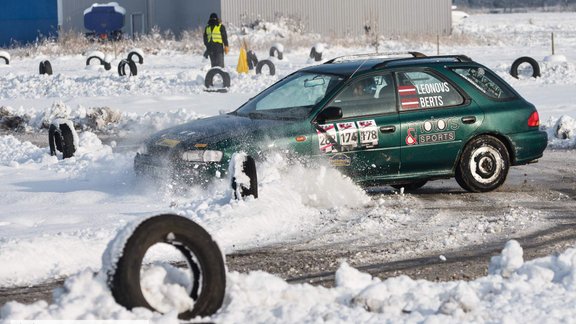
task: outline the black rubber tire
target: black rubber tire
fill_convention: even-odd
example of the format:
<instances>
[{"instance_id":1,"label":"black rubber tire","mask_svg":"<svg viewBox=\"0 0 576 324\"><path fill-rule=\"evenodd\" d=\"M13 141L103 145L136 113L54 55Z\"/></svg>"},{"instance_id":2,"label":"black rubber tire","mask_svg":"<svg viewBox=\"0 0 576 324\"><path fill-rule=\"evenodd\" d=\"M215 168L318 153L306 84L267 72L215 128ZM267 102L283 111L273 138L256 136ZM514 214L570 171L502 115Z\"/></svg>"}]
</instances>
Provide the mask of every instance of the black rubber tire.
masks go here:
<instances>
[{"instance_id":1,"label":"black rubber tire","mask_svg":"<svg viewBox=\"0 0 576 324\"><path fill-rule=\"evenodd\" d=\"M317 52L315 47L312 47L310 53L309 58L312 59L317 62L322 60L322 53L319 53Z\"/></svg>"},{"instance_id":2,"label":"black rubber tire","mask_svg":"<svg viewBox=\"0 0 576 324\"><path fill-rule=\"evenodd\" d=\"M125 76L127 75L126 70L126 66L128 66L130 71L129 77L130 76L136 76L137 74L137 68L136 63L132 61L127 59L124 59L119 62L118 69L118 74L121 76Z\"/></svg>"},{"instance_id":3,"label":"black rubber tire","mask_svg":"<svg viewBox=\"0 0 576 324\"><path fill-rule=\"evenodd\" d=\"M39 72L41 75L45 74L52 75L53 73L51 63L47 60L40 62L39 68Z\"/></svg>"},{"instance_id":4,"label":"black rubber tire","mask_svg":"<svg viewBox=\"0 0 576 324\"><path fill-rule=\"evenodd\" d=\"M540 67L537 61L530 57L521 57L517 59L513 62L513 63L510 70L510 75L515 78L517 79L519 78L518 73L518 69L521 64L527 63L531 65L533 71L532 76L534 78L540 77L541 75Z\"/></svg>"},{"instance_id":5,"label":"black rubber tire","mask_svg":"<svg viewBox=\"0 0 576 324\"><path fill-rule=\"evenodd\" d=\"M206 230L188 218L171 214L164 214L152 217L139 224L127 240L116 263L115 269L108 272L108 284L115 299L119 304L129 309L137 307L145 307L155 311L145 298L140 288L140 273L142 262L147 250L156 243L164 243L172 245L180 251L186 258L193 274L194 285L189 297L195 300L193 309L180 313L178 317L182 319L189 319L198 316L211 316L222 306L225 294L226 282L226 270L222 254L217 244Z\"/></svg>"},{"instance_id":6,"label":"black rubber tire","mask_svg":"<svg viewBox=\"0 0 576 324\"><path fill-rule=\"evenodd\" d=\"M90 65L91 61L94 59L98 60L98 61L100 65L104 65L104 63L105 63L103 59L97 56L90 56L86 61L86 66Z\"/></svg>"},{"instance_id":7,"label":"black rubber tire","mask_svg":"<svg viewBox=\"0 0 576 324\"><path fill-rule=\"evenodd\" d=\"M271 57L275 57L279 60L282 60L283 58L283 52L280 51L276 46L272 46L270 49L269 54Z\"/></svg>"},{"instance_id":8,"label":"black rubber tire","mask_svg":"<svg viewBox=\"0 0 576 324\"><path fill-rule=\"evenodd\" d=\"M10 63L8 58L4 56L0 56L0 59L3 59L6 65L10 65L8 64Z\"/></svg>"},{"instance_id":9,"label":"black rubber tire","mask_svg":"<svg viewBox=\"0 0 576 324\"><path fill-rule=\"evenodd\" d=\"M485 135L474 138L465 146L456 169L455 177L459 185L464 189L470 192L486 192L495 190L505 182L510 166L510 160L509 153L505 145L498 139L492 136Z\"/></svg>"},{"instance_id":10,"label":"black rubber tire","mask_svg":"<svg viewBox=\"0 0 576 324\"><path fill-rule=\"evenodd\" d=\"M402 184L396 184L390 185L394 188L398 190L402 189L403 187L405 191L409 191L408 192L417 190L424 186L428 181L426 180L422 180L424 181L419 181L406 183Z\"/></svg>"},{"instance_id":11,"label":"black rubber tire","mask_svg":"<svg viewBox=\"0 0 576 324\"><path fill-rule=\"evenodd\" d=\"M253 70L257 65L258 63L258 59L255 53L251 50L247 52L247 58L249 70Z\"/></svg>"},{"instance_id":12,"label":"black rubber tire","mask_svg":"<svg viewBox=\"0 0 576 324\"><path fill-rule=\"evenodd\" d=\"M52 124L51 124L49 128L49 139L50 155L52 156L56 156L57 152L62 150L62 138L60 130L56 125Z\"/></svg>"},{"instance_id":13,"label":"black rubber tire","mask_svg":"<svg viewBox=\"0 0 576 324\"><path fill-rule=\"evenodd\" d=\"M257 174L255 160L250 156L246 156L246 158L242 165L242 171L250 180L250 187L249 189L242 186L240 193L241 198L237 196L237 185L235 177L232 177L231 181L231 185L233 190L235 199L240 199L249 196L253 196L254 198L258 198L258 187Z\"/></svg>"},{"instance_id":14,"label":"black rubber tire","mask_svg":"<svg viewBox=\"0 0 576 324\"><path fill-rule=\"evenodd\" d=\"M223 81L223 87L225 88L229 88L230 86L230 77L229 73L225 71L220 68L211 68L207 73L205 79L205 86L206 88L210 88L214 87L214 77L219 74Z\"/></svg>"},{"instance_id":15,"label":"black rubber tire","mask_svg":"<svg viewBox=\"0 0 576 324\"><path fill-rule=\"evenodd\" d=\"M143 57L140 53L133 51L129 53L127 57L128 60L133 62L137 62L135 61L134 61L133 56L136 56L138 59L137 63L142 64L143 64Z\"/></svg>"},{"instance_id":16,"label":"black rubber tire","mask_svg":"<svg viewBox=\"0 0 576 324\"><path fill-rule=\"evenodd\" d=\"M68 124L61 124L58 126L51 124L49 128L49 139L50 155L55 156L57 151L62 152L64 159L69 158L73 156L76 150L74 143L74 138L73 131L69 128Z\"/></svg>"},{"instance_id":17,"label":"black rubber tire","mask_svg":"<svg viewBox=\"0 0 576 324\"><path fill-rule=\"evenodd\" d=\"M273 62L270 60L267 59L259 61L256 67L256 74L261 74L263 66L267 66L269 70L269 74L271 75L275 75L275 66Z\"/></svg>"}]
</instances>

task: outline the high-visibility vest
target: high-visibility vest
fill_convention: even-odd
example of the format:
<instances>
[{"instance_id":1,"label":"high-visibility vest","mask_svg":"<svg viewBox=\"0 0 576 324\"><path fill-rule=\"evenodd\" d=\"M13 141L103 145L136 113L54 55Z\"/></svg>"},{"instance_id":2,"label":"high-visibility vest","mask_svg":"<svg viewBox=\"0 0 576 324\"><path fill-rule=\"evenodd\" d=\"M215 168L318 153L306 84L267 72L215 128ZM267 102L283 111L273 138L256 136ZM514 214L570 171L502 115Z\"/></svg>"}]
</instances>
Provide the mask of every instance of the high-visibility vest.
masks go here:
<instances>
[{"instance_id":1,"label":"high-visibility vest","mask_svg":"<svg viewBox=\"0 0 576 324\"><path fill-rule=\"evenodd\" d=\"M210 25L206 27L206 31L208 42L221 43L223 43L222 38L222 36L220 30L222 25L218 23L212 30Z\"/></svg>"}]
</instances>

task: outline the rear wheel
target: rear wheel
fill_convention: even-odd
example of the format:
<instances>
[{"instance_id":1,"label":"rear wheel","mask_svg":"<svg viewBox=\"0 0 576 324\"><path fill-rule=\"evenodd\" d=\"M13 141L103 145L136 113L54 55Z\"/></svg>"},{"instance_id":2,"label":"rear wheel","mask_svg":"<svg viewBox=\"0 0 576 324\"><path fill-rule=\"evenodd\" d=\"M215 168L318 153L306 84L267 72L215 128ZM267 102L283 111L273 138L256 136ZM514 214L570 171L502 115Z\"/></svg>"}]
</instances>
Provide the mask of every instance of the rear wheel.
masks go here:
<instances>
[{"instance_id":1,"label":"rear wheel","mask_svg":"<svg viewBox=\"0 0 576 324\"><path fill-rule=\"evenodd\" d=\"M509 168L510 162L509 154L506 147L501 141L494 137L490 136L480 136L470 141L465 147L456 170L456 179L460 186L464 189L471 192L486 192L494 190L501 186L506 179Z\"/></svg>"}]
</instances>

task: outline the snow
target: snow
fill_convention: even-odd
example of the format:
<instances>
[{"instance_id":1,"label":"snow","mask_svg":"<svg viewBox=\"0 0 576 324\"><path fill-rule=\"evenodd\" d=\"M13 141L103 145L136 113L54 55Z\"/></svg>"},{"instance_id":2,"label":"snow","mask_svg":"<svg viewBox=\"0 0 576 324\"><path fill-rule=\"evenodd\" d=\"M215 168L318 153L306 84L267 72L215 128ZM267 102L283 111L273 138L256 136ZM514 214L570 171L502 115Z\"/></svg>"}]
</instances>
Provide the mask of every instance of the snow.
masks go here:
<instances>
[{"instance_id":1,"label":"snow","mask_svg":"<svg viewBox=\"0 0 576 324\"><path fill-rule=\"evenodd\" d=\"M162 315L143 309L128 311L114 302L104 276L118 256L118 249L107 244L119 233L129 233L138 223L154 215L169 212L187 216L206 228L216 239L224 253L309 239L311 245L341 243L347 238L329 234L322 243L313 240L337 222L347 224L347 235L369 238L378 235L403 236L424 215L425 202L402 193L372 197L330 167L321 165L314 168L290 165L281 153L270 155L259 168L260 198L234 201L225 177L205 188L190 188L182 194L168 183L156 184L139 181L132 172L133 155L147 135L166 127L231 110L292 71L308 65L309 47L286 48L285 59L276 62L277 75L238 74L230 65L231 86L227 94L204 92L204 77L210 66L200 55L182 54L168 48L148 56L137 77L122 78L114 70L84 69L86 56L79 54L50 58L55 75L37 75L37 61L46 57L13 57L10 66L0 66L0 118L22 117L21 125L28 133L45 135L46 127L57 117L69 120L79 127L76 156L65 160L49 155L48 144L36 145L8 134L0 136L0 287L28 286L56 279L67 278L63 287L55 291L52 305L43 300L27 306L13 301L0 307L0 319L147 319L157 323L177 323L175 312ZM219 313L205 320L222 323L313 322L514 322L521 319L533 322L570 322L576 314L573 305L576 300L576 250L570 248L561 254L524 262L520 244L510 240L499 255L490 260L488 276L470 281L432 282L402 276L381 280L353 269L344 259L337 273L334 289L302 284L290 284L276 276L264 272L228 273L226 302ZM454 39L441 45L441 53L463 53L493 69L539 109L542 126L548 131L551 149L575 148L576 78L575 72L576 18L574 13L527 13L506 15L471 15L455 26ZM433 229L416 252L401 249L393 253L408 257L427 250L440 251L484 240L509 227L533 229L547 225L538 215L520 209L505 209L498 217L485 216L472 223L454 220L449 228ZM520 56L532 56L542 65L542 78L516 80L507 74L513 61ZM152 266L147 280L151 287L162 281L182 283L178 270ZM391 40L380 48L389 51L415 50L435 54L436 43L406 44ZM371 47L353 48L330 43L322 49L324 58L374 51ZM565 62L546 62L551 31L556 34L556 52L566 57ZM155 296L181 296L177 286L166 285ZM238 53L232 47L226 63L233 64ZM110 63L121 60L112 53L101 53ZM265 34L257 33L249 39L263 42ZM120 139L114 142L103 141L96 134ZM158 252L155 261L171 259ZM178 297L172 302L190 302Z\"/></svg>"}]
</instances>

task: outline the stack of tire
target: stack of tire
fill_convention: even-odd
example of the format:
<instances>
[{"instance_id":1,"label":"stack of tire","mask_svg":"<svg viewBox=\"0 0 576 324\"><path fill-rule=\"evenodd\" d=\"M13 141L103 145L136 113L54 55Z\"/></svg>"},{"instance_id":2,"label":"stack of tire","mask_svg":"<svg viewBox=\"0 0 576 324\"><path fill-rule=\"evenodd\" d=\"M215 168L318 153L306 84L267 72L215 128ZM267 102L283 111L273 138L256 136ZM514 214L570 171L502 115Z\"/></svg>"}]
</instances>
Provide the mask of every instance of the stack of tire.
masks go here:
<instances>
[{"instance_id":1,"label":"stack of tire","mask_svg":"<svg viewBox=\"0 0 576 324\"><path fill-rule=\"evenodd\" d=\"M49 128L49 140L50 154L53 156L57 156L57 152L61 152L63 159L69 158L73 156L76 151L77 147L78 140L78 136L71 121L63 119L55 119L51 124Z\"/></svg>"},{"instance_id":2,"label":"stack of tire","mask_svg":"<svg viewBox=\"0 0 576 324\"><path fill-rule=\"evenodd\" d=\"M52 66L49 60L44 60L40 62L39 67L39 74L42 75L46 74L47 75L52 75L53 73Z\"/></svg>"},{"instance_id":3,"label":"stack of tire","mask_svg":"<svg viewBox=\"0 0 576 324\"><path fill-rule=\"evenodd\" d=\"M132 49L129 53L126 59L120 60L118 67L118 74L121 76L136 76L138 72L137 69L136 63L143 64L144 61L143 56L143 51L139 49ZM129 73L127 73L126 69L127 65L129 69Z\"/></svg>"},{"instance_id":4,"label":"stack of tire","mask_svg":"<svg viewBox=\"0 0 576 324\"><path fill-rule=\"evenodd\" d=\"M256 69L256 74L262 74L265 67L268 71L269 75L275 75L276 69L273 60L284 60L284 54L283 56L284 49L283 45L279 43L274 43L271 47L269 51L269 58L257 62Z\"/></svg>"}]
</instances>

